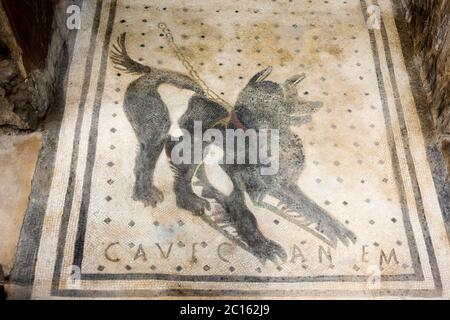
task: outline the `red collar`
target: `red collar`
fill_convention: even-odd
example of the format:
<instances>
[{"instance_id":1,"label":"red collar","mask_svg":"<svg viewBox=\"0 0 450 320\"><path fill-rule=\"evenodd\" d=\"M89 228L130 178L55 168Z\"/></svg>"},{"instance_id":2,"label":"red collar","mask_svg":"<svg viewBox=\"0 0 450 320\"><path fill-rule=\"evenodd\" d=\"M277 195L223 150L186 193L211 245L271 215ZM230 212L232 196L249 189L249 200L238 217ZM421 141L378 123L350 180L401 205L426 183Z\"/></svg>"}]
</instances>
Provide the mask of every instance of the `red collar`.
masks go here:
<instances>
[{"instance_id":1,"label":"red collar","mask_svg":"<svg viewBox=\"0 0 450 320\"><path fill-rule=\"evenodd\" d=\"M241 122L238 116L235 111L234 109L230 114L230 119L232 123L233 123L236 128L241 129L245 131L247 130L246 126Z\"/></svg>"}]
</instances>

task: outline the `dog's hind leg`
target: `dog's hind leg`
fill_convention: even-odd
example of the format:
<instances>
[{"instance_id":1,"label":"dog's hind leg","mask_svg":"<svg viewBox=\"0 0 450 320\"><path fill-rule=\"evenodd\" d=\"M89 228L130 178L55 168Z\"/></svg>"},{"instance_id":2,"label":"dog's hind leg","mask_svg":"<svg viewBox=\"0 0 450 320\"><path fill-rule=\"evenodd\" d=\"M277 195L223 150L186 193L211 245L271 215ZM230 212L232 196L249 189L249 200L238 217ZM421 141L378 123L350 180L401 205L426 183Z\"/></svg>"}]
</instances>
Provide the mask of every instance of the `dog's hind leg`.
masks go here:
<instances>
[{"instance_id":1,"label":"dog's hind leg","mask_svg":"<svg viewBox=\"0 0 450 320\"><path fill-rule=\"evenodd\" d=\"M165 139L161 138L157 142L150 138L139 143L139 148L135 163L134 171L136 179L133 195L133 200L142 202L146 206L156 207L157 203L162 202L164 198L162 192L154 186L153 181L154 168L159 157L164 147Z\"/></svg>"},{"instance_id":2,"label":"dog's hind leg","mask_svg":"<svg viewBox=\"0 0 450 320\"><path fill-rule=\"evenodd\" d=\"M203 215L205 211L210 209L210 203L204 199L195 194L192 188L192 179L198 167L196 164L175 164L172 160L171 165L175 178L174 189L177 207L191 212L195 215ZM166 145L166 153L169 158L171 158L171 154L173 149L178 142L174 142L169 139Z\"/></svg>"},{"instance_id":3,"label":"dog's hind leg","mask_svg":"<svg viewBox=\"0 0 450 320\"><path fill-rule=\"evenodd\" d=\"M146 206L156 207L157 203L163 201L163 194L154 186L153 181L154 170L157 162L164 147L170 128L170 117L167 109L157 93L144 85L142 85L142 81L138 81L129 86L127 91L124 106L124 110L129 121L130 122L138 140L138 153L136 157L134 171L136 179L133 194L133 200L142 202Z\"/></svg>"}]
</instances>

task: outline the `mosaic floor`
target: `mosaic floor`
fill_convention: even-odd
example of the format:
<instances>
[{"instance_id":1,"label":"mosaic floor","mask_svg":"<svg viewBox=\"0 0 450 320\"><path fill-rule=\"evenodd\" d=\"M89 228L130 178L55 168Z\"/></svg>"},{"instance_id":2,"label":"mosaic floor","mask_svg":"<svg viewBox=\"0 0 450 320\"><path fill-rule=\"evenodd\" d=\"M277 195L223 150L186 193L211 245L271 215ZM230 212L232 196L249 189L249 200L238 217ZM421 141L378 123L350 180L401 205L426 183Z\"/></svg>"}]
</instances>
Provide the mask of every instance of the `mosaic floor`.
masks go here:
<instances>
[{"instance_id":1,"label":"mosaic floor","mask_svg":"<svg viewBox=\"0 0 450 320\"><path fill-rule=\"evenodd\" d=\"M65 110L58 139L51 186L45 203L32 291L32 298L69 298L122 297L155 298L194 297L325 297L449 297L449 247L438 196L430 167L408 72L394 18L392 4L389 0L305 1L182 1L106 0L83 2L82 27L78 32L71 64ZM165 152L156 147L146 154L157 161L153 182L163 195L156 207L136 195L136 159L141 143L136 133L137 124L124 109L131 83L149 72L142 65L158 70L178 72L211 91L210 99L224 105L233 105L254 75L263 70L262 79L281 84L296 75L306 76L295 88L300 101L319 101L321 106L316 112L291 123L289 129L301 139L305 161L288 165L304 167L296 183L312 206L334 218L328 233L317 226L317 221L301 210L289 210L274 194L286 194L283 190L273 190L255 200L247 193L245 202L257 221L259 230L266 238L282 247L278 257L258 255L236 226L227 222L220 204L211 200L209 209L200 216L178 206L173 184L176 179ZM185 113L195 90L182 89L168 82L158 86L158 94L170 112L170 136L179 133L178 121ZM230 188L228 177L216 167L205 166L204 173L217 188ZM201 198L204 186L195 172L192 180L194 193ZM136 63L128 63L114 55L124 49ZM165 125L153 119L154 127ZM127 41L119 41L124 32ZM147 99L147 92L139 91Z\"/></svg>"}]
</instances>

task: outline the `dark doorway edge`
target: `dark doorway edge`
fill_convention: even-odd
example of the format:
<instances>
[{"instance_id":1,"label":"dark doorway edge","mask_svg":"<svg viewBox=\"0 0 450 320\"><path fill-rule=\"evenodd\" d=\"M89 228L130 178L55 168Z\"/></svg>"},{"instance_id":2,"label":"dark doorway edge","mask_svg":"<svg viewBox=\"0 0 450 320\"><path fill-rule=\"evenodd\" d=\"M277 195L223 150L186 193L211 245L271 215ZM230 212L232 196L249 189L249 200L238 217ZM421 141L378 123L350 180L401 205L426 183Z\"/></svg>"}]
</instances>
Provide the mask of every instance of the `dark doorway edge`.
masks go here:
<instances>
[{"instance_id":1,"label":"dark doorway edge","mask_svg":"<svg viewBox=\"0 0 450 320\"><path fill-rule=\"evenodd\" d=\"M56 92L55 102L50 108L42 126L40 130L43 138L43 145L36 166L32 184L32 190L29 198L29 202L21 230L20 239L17 246L15 261L13 268L9 277L9 284L15 287L9 298L16 299L27 299L31 298L31 292L33 284L39 246L44 218L53 175L55 160L59 137L65 106L65 100L67 89L70 67L74 51L75 42L78 30L74 30L69 33L69 37L64 47L62 57L61 68L55 83L59 84L59 87L55 88ZM73 0L71 4L82 6L84 0Z\"/></svg>"}]
</instances>

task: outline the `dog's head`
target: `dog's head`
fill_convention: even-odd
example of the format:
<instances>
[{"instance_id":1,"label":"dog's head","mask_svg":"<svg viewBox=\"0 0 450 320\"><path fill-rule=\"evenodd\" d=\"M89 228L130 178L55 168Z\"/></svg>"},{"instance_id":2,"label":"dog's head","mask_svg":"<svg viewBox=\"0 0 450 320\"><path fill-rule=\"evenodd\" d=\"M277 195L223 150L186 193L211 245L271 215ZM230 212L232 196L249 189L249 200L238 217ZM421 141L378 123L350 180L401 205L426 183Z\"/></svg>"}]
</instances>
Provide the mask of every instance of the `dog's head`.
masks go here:
<instances>
[{"instance_id":1,"label":"dog's head","mask_svg":"<svg viewBox=\"0 0 450 320\"><path fill-rule=\"evenodd\" d=\"M280 112L284 109L285 99L283 89L278 83L266 80L272 72L272 68L270 67L259 72L254 76L251 79L245 88L241 91L236 104L235 112L241 121L247 128L260 129L273 129L278 128L281 123L281 116Z\"/></svg>"},{"instance_id":2,"label":"dog's head","mask_svg":"<svg viewBox=\"0 0 450 320\"><path fill-rule=\"evenodd\" d=\"M281 128L282 125L289 125L293 117L297 119L305 118L310 120L311 114L319 110L323 105L319 102L312 102L304 100L298 97L297 87L305 78L304 74L294 76L288 79L283 85L267 80L273 69L270 67L259 72L253 76L247 85L241 92L236 103L235 112L245 127L257 129L274 129Z\"/></svg>"}]
</instances>

